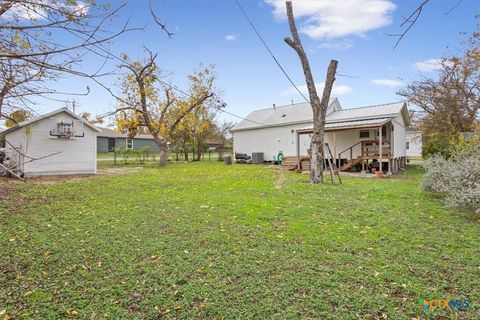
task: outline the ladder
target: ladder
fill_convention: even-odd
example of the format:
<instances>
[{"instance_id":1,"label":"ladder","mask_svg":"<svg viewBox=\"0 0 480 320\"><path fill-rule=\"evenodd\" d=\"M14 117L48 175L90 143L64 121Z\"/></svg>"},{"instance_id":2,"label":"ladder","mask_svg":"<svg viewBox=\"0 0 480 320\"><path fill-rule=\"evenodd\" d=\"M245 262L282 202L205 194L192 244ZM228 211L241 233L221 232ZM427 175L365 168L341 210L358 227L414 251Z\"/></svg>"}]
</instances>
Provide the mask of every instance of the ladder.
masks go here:
<instances>
[{"instance_id":1,"label":"ladder","mask_svg":"<svg viewBox=\"0 0 480 320\"><path fill-rule=\"evenodd\" d=\"M340 176L339 171L334 160L331 150L328 143L325 143L326 150L328 151L329 157L327 157L327 159L329 166L331 179L332 185L334 182L334 175L336 174L341 185L342 183L342 181Z\"/></svg>"}]
</instances>

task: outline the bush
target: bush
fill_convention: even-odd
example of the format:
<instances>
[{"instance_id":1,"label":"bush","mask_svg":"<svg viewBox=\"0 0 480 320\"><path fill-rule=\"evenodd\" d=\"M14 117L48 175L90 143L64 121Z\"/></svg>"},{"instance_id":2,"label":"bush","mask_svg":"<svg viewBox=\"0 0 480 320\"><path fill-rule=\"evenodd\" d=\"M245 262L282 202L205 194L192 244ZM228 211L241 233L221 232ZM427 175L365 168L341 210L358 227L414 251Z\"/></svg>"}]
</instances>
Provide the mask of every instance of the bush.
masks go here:
<instances>
[{"instance_id":1,"label":"bush","mask_svg":"<svg viewBox=\"0 0 480 320\"><path fill-rule=\"evenodd\" d=\"M434 155L440 155L445 158L450 158L453 154L455 150L453 144L445 138L434 138L424 142L422 148L422 157L427 158Z\"/></svg>"},{"instance_id":2,"label":"bush","mask_svg":"<svg viewBox=\"0 0 480 320\"><path fill-rule=\"evenodd\" d=\"M449 160L440 155L435 155L429 158L424 165L426 172L424 176L423 187L425 190L443 194L445 198L445 203L448 207L461 210L471 211L480 214L480 139L474 138L467 143L460 143Z\"/></svg>"}]
</instances>

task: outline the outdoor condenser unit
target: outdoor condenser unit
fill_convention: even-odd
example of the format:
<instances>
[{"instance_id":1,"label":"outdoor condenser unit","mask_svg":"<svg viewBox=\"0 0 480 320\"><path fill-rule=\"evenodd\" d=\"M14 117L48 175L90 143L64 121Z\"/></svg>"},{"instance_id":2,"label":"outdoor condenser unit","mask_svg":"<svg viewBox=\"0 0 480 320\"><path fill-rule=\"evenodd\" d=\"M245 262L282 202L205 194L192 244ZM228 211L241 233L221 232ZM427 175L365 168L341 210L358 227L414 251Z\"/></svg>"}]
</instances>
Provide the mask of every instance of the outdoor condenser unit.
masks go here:
<instances>
[{"instance_id":1,"label":"outdoor condenser unit","mask_svg":"<svg viewBox=\"0 0 480 320\"><path fill-rule=\"evenodd\" d=\"M263 164L264 160L264 153L260 152L254 152L256 153L252 153L252 164Z\"/></svg>"}]
</instances>

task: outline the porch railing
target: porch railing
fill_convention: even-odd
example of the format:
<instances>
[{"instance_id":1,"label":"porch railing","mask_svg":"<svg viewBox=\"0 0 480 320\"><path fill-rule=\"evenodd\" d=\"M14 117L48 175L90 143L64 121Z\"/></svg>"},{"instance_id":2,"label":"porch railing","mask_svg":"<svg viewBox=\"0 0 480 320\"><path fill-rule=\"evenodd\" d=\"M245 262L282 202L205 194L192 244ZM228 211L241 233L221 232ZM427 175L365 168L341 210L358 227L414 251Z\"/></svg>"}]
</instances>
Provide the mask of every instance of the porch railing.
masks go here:
<instances>
[{"instance_id":1,"label":"porch railing","mask_svg":"<svg viewBox=\"0 0 480 320\"><path fill-rule=\"evenodd\" d=\"M349 161L353 159L353 151L356 146L360 145L360 157L364 159L376 159L380 157L380 148L378 140L364 140L358 142L342 151L338 154L338 158L342 160L342 155L346 153L349 157L345 158ZM381 154L382 152L382 158L386 159L390 158L391 154L391 140L383 140L382 143Z\"/></svg>"}]
</instances>

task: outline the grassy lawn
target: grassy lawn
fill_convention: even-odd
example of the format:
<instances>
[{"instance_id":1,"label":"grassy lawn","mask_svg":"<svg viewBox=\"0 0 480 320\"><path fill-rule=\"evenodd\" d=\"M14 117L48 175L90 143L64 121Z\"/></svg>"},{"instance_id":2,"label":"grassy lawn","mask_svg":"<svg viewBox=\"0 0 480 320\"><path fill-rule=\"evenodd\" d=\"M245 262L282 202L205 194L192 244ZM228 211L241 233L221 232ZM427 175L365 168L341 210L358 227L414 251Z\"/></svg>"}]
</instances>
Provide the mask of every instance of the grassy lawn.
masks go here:
<instances>
[{"instance_id":1,"label":"grassy lawn","mask_svg":"<svg viewBox=\"0 0 480 320\"><path fill-rule=\"evenodd\" d=\"M100 168L116 166L133 165L154 165L158 163L159 159L159 154L155 154L155 160L150 156L146 162L142 162L132 157L126 160L120 155L117 155L117 159L115 164L114 157L114 153L97 153L97 166ZM209 153L207 151L202 157L201 161L218 161L219 157L218 153L213 151ZM168 153L168 157L169 161L173 162L177 161L174 153ZM226 156L232 156L231 152L226 151L224 154ZM184 162L184 158L182 154L179 159L179 162ZM189 159L192 163L193 154L189 154Z\"/></svg>"},{"instance_id":2,"label":"grassy lawn","mask_svg":"<svg viewBox=\"0 0 480 320\"><path fill-rule=\"evenodd\" d=\"M441 319L480 319L480 224L478 217L465 213L453 213L444 209L439 199L420 190L420 172L414 168L400 177L380 180L346 177L343 185L309 185L306 175L278 171L266 166L240 165L227 166L212 161L145 169L119 176L99 176L81 181L52 184L20 185L8 195L11 201L0 202L0 314L29 319L164 319L208 318L221 319L386 319ZM419 299L468 299L470 307L467 311L427 310L424 315L417 305Z\"/></svg>"}]
</instances>

